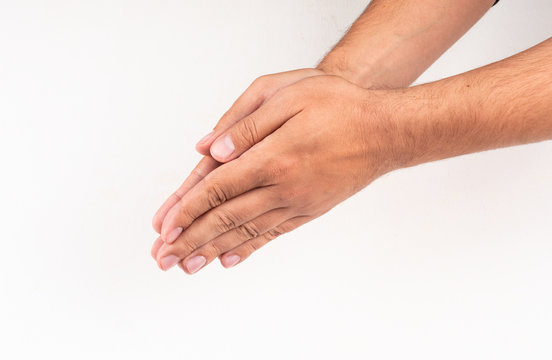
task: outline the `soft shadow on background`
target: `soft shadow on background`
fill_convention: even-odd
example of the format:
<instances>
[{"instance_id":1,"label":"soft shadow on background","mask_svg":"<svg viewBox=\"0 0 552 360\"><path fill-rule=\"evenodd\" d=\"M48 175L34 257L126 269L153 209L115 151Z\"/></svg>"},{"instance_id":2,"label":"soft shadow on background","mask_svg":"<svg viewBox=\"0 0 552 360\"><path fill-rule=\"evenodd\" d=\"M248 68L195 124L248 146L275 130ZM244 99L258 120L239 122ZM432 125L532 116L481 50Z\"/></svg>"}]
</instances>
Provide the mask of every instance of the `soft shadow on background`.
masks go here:
<instances>
[{"instance_id":1,"label":"soft shadow on background","mask_svg":"<svg viewBox=\"0 0 552 360\"><path fill-rule=\"evenodd\" d=\"M258 75L314 65L368 4L361 0L277 1L0 1L0 152L2 159L1 213L3 248L0 264L0 357L4 359L54 358L111 359L164 357L194 359L367 359L552 359L552 295L550 279L552 274L552 142L548 142L450 159L389 174L318 220L274 241L235 269L225 270L216 262L192 277L176 269L163 274L148 255L155 236L149 221L159 205L179 184L199 159L193 147L252 80ZM552 2L504 0L419 79L418 83L440 79L511 55L552 36Z\"/></svg>"}]
</instances>

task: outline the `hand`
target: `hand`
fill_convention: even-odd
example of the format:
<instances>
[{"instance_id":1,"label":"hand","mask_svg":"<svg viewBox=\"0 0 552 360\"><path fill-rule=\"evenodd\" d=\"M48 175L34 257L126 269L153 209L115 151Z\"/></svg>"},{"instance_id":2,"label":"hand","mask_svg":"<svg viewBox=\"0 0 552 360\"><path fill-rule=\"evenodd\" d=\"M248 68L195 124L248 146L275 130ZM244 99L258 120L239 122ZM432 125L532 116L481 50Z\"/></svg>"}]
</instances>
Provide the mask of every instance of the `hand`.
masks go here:
<instances>
[{"instance_id":1,"label":"hand","mask_svg":"<svg viewBox=\"0 0 552 360\"><path fill-rule=\"evenodd\" d=\"M237 159L215 169L184 195L167 213L163 221L161 232L163 239L176 231L180 233L174 242L160 246L161 239L156 242L153 251L160 267L165 270L179 262L187 273L193 273L219 256L224 267L233 266L271 240L323 214L367 185L379 176L396 168L400 162L401 146L398 123L388 118L389 92L365 90L335 76L318 76L302 80L279 91L249 116L220 133L211 151L221 142L225 145L214 157L221 160Z\"/></svg>"},{"instance_id":2,"label":"hand","mask_svg":"<svg viewBox=\"0 0 552 360\"><path fill-rule=\"evenodd\" d=\"M183 183L163 204L153 217L152 225L156 232L161 233L161 229L163 221L167 213L183 196L209 173L221 164L214 160L209 154L209 150L213 141L223 132L234 124L255 111L265 102L281 89L291 84L308 77L324 75L323 71L311 68L307 68L262 76L256 79L245 91L222 117L217 124L212 132L207 135L196 144L196 149L202 154L206 156L202 159ZM152 253L155 257L157 250L163 243L160 237L153 246Z\"/></svg>"}]
</instances>

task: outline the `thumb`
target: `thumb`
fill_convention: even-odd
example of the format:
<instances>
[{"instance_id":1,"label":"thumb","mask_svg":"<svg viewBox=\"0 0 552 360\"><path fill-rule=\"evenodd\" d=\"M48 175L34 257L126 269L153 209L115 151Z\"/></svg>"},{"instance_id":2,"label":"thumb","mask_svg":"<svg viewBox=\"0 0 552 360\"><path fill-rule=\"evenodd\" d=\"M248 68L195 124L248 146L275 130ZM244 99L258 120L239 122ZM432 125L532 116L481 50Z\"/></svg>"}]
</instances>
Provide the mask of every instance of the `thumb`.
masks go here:
<instances>
[{"instance_id":1,"label":"thumb","mask_svg":"<svg viewBox=\"0 0 552 360\"><path fill-rule=\"evenodd\" d=\"M210 148L214 141L220 134L245 117L251 114L276 94L282 89L300 80L313 76L324 75L323 71L316 69L299 69L290 71L268 75L261 76L254 81L234 103L226 113L221 118L212 132L203 137L196 145L196 150L203 155L208 155Z\"/></svg>"},{"instance_id":2,"label":"thumb","mask_svg":"<svg viewBox=\"0 0 552 360\"><path fill-rule=\"evenodd\" d=\"M294 107L290 97L281 95L272 98L253 113L245 117L220 134L214 141L210 148L210 153L213 158L219 162L227 162L236 158L269 135L275 131L287 121L296 115L300 111Z\"/></svg>"}]
</instances>

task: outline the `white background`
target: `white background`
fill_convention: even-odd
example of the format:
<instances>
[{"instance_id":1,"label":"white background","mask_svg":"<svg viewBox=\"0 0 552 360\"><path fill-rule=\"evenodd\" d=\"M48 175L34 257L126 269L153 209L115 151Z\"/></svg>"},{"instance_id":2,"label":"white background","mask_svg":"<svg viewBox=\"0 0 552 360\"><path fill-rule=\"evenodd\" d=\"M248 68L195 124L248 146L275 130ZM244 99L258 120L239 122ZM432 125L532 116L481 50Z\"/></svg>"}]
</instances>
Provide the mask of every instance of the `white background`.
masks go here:
<instances>
[{"instance_id":1,"label":"white background","mask_svg":"<svg viewBox=\"0 0 552 360\"><path fill-rule=\"evenodd\" d=\"M163 274L148 254L155 235L149 222L158 205L176 188L200 158L193 146L252 80L259 75L315 65L365 7L366 0L204 1L113 1L0 1L0 127L2 248L0 266L0 358L112 359L145 358L220 359L552 359L552 189L552 142L548 142L455 158L389 174L318 220L276 240L233 270L224 270L217 261L192 277L176 268ZM433 81L506 57L552 36L552 2L545 0L504 0L417 81Z\"/></svg>"}]
</instances>

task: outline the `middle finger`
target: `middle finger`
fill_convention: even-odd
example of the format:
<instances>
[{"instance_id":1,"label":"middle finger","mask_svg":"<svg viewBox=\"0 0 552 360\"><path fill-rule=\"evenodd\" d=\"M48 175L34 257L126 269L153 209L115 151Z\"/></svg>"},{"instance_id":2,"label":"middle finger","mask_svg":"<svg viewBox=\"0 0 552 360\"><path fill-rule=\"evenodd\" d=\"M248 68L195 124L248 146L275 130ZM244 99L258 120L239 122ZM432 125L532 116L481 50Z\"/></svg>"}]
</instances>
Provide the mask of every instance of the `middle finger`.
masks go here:
<instances>
[{"instance_id":1,"label":"middle finger","mask_svg":"<svg viewBox=\"0 0 552 360\"><path fill-rule=\"evenodd\" d=\"M164 247L157 256L157 260L162 268L166 262L161 259L171 255L176 255L181 260L197 249L221 235L238 228L243 229L243 225L260 216L272 210L281 208L283 204L280 198L275 193L272 186L255 189L230 200L215 208L200 217L195 221L178 237L174 243ZM249 225L245 230L257 236L260 230Z\"/></svg>"},{"instance_id":2,"label":"middle finger","mask_svg":"<svg viewBox=\"0 0 552 360\"><path fill-rule=\"evenodd\" d=\"M249 191L269 184L270 179L266 171L264 171L262 161L256 161L252 159L246 162L239 158L229 163L222 165L213 171L187 193L183 196L181 200L170 209L163 221L161 232L161 236L165 242L170 243L174 242L186 228L190 226L195 220L205 213L231 199Z\"/></svg>"}]
</instances>

